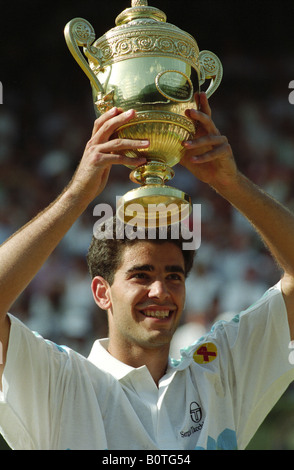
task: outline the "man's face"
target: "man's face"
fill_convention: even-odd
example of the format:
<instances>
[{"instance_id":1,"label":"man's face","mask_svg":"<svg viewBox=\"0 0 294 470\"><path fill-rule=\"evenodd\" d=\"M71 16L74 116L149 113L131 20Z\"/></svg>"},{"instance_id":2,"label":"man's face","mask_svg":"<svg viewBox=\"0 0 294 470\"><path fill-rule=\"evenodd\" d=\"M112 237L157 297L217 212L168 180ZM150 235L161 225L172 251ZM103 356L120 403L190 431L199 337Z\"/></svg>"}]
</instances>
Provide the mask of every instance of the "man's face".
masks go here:
<instances>
[{"instance_id":1,"label":"man's face","mask_svg":"<svg viewBox=\"0 0 294 470\"><path fill-rule=\"evenodd\" d=\"M185 286L184 261L181 249L169 242L157 245L148 241L140 241L131 246L127 246L123 251L121 264L115 274L114 281L109 290L110 305L108 309L109 315L109 324L110 350L112 343L121 347L139 346L144 349L163 347L169 348L169 343L179 323L185 300Z\"/></svg>"}]
</instances>

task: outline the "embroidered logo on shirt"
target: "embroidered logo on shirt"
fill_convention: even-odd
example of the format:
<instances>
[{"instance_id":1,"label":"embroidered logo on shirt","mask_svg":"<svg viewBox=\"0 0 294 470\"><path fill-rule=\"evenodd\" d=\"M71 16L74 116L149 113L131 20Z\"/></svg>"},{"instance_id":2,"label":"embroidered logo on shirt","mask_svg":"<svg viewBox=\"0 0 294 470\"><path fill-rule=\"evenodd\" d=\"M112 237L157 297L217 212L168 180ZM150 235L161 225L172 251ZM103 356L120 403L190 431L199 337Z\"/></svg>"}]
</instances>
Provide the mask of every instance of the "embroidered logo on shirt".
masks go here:
<instances>
[{"instance_id":1,"label":"embroidered logo on shirt","mask_svg":"<svg viewBox=\"0 0 294 470\"><path fill-rule=\"evenodd\" d=\"M194 352L193 357L194 361L199 364L205 364L211 362L216 359L217 355L217 347L212 343L204 343Z\"/></svg>"},{"instance_id":2,"label":"embroidered logo on shirt","mask_svg":"<svg viewBox=\"0 0 294 470\"><path fill-rule=\"evenodd\" d=\"M192 402L190 405L190 415L193 422L198 423L199 423L202 417L202 413L201 408L197 402Z\"/></svg>"}]
</instances>

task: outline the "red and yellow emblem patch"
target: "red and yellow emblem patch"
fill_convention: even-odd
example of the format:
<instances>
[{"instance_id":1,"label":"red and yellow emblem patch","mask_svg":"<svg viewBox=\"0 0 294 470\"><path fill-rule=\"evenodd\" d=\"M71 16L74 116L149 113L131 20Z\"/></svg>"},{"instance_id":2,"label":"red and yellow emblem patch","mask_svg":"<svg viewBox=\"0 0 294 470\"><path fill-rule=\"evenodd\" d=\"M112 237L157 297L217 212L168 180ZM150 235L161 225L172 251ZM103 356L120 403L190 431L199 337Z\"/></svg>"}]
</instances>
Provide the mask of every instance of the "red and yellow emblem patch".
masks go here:
<instances>
[{"instance_id":1,"label":"red and yellow emblem patch","mask_svg":"<svg viewBox=\"0 0 294 470\"><path fill-rule=\"evenodd\" d=\"M194 352L193 357L194 361L199 364L205 364L211 362L216 359L217 355L217 347L212 343L204 343Z\"/></svg>"}]
</instances>

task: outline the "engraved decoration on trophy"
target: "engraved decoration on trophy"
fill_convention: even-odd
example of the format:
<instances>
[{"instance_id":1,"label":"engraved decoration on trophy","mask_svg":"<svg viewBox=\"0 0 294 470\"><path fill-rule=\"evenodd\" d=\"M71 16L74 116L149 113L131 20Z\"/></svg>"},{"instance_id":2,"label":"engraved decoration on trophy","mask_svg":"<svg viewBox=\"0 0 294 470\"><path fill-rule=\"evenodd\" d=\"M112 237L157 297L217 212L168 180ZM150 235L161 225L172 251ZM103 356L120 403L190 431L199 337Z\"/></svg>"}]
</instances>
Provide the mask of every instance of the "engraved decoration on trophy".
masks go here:
<instances>
[{"instance_id":1,"label":"engraved decoration on trophy","mask_svg":"<svg viewBox=\"0 0 294 470\"><path fill-rule=\"evenodd\" d=\"M126 111L131 108L136 110L136 117L118 129L117 136L121 138L149 140L151 145L146 149L124 152L129 157L146 156L146 163L138 168L131 167L130 180L141 185L126 193L119 201L116 215L127 224L136 214L136 221L141 220L141 225L154 226L181 221L189 215L192 207L190 197L183 191L164 184L174 176L173 168L181 159L185 151L182 142L193 138L195 131L194 123L185 115L185 111L192 108L197 109L194 94L206 80L211 80L206 91L208 98L218 87L222 78L222 64L214 53L204 50L200 52L196 40L189 34L167 22L165 13L156 8L149 6L146 0L132 0L132 5L116 17L116 26L97 39L93 28L89 22L81 18L72 19L65 27L65 37L69 49L75 59L89 79L91 84L94 104L97 116L116 106ZM160 207L166 217L160 217Z\"/></svg>"}]
</instances>

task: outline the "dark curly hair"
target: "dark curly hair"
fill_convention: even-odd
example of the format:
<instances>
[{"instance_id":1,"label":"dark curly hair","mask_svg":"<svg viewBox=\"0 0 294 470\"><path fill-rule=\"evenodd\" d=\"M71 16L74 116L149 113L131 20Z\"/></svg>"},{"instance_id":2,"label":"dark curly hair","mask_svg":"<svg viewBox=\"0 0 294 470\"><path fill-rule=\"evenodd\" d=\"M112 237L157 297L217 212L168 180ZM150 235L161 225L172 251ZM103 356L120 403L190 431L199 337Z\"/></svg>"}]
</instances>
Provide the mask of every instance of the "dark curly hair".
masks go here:
<instances>
[{"instance_id":1,"label":"dark curly hair","mask_svg":"<svg viewBox=\"0 0 294 470\"><path fill-rule=\"evenodd\" d=\"M165 227L164 238L162 235L164 229L156 229L155 237L149 238L150 232L146 229L138 229L133 237L124 236L127 230L126 226L114 217L110 217L103 225L99 225L99 229L94 233L87 255L87 261L91 277L102 276L111 286L114 280L114 276L116 271L119 267L122 259L122 255L125 247L138 243L143 240L147 240L157 244L162 244L166 242L173 243L181 249L183 255L185 268L185 275L187 277L193 265L194 258L196 251L193 249L183 249L183 239L181 235L174 237L171 226Z\"/></svg>"}]
</instances>

